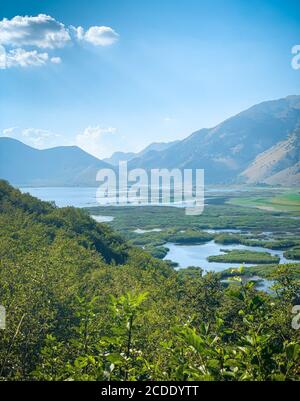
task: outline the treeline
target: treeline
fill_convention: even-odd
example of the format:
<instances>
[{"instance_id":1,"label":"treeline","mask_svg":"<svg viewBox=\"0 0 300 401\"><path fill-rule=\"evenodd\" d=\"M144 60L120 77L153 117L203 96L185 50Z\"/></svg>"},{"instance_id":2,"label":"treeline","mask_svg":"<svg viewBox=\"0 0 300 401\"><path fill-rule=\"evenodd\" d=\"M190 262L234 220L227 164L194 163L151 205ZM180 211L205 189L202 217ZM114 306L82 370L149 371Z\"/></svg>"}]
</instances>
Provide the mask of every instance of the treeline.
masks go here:
<instances>
[{"instance_id":1,"label":"treeline","mask_svg":"<svg viewBox=\"0 0 300 401\"><path fill-rule=\"evenodd\" d=\"M275 281L274 296L256 291L252 283L244 283L241 275L232 276L232 285L224 286L220 281L220 276L211 273L204 275L200 268L177 272L167 263L154 258L142 249L129 245L106 225L96 223L86 212L73 208L57 208L53 204L40 201L13 188L6 182L0 180L0 304L6 308L6 328L0 331L0 380L242 380L298 380L300 373L299 358L300 354L299 333L293 307L300 302L299 283L288 267L278 267L272 275Z\"/></svg>"}]
</instances>

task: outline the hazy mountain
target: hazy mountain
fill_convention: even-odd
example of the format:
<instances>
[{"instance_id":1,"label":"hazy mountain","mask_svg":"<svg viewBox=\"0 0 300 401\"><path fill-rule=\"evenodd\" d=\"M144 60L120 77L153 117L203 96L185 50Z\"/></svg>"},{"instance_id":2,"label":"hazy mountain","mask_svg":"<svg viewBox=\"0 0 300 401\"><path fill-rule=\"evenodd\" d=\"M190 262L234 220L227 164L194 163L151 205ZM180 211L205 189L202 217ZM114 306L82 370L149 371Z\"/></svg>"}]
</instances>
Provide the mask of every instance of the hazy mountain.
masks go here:
<instances>
[{"instance_id":1,"label":"hazy mountain","mask_svg":"<svg viewBox=\"0 0 300 401\"><path fill-rule=\"evenodd\" d=\"M132 160L135 156L136 158L136 153L132 152L125 152L117 151L119 152L115 152L108 158L103 159L103 161L112 165L117 166L119 163L119 161L127 161Z\"/></svg>"},{"instance_id":2,"label":"hazy mountain","mask_svg":"<svg viewBox=\"0 0 300 401\"><path fill-rule=\"evenodd\" d=\"M195 132L184 140L165 143L153 143L138 153L115 152L111 158L101 161L75 146L54 148L43 150L34 149L16 140L9 138L0 138L0 177L18 185L53 186L79 186L96 185L95 179L97 170L104 167L108 168L112 165L117 165L120 160L129 160L129 169L141 167L147 170L151 168L205 168L205 183L230 183L235 182L281 184L286 185L300 185L300 96L290 96L283 99L265 102L254 106L210 129L205 128Z\"/></svg>"},{"instance_id":3,"label":"hazy mountain","mask_svg":"<svg viewBox=\"0 0 300 401\"><path fill-rule=\"evenodd\" d=\"M44 186L77 186L96 185L95 177L98 169L111 166L87 153L78 147L74 146L55 147L50 149L40 150L28 146L17 140L9 138L0 137L0 178L7 180L12 184L21 185Z\"/></svg>"},{"instance_id":4,"label":"hazy mountain","mask_svg":"<svg viewBox=\"0 0 300 401\"><path fill-rule=\"evenodd\" d=\"M210 129L201 129L183 140L162 151L148 152L144 155L131 160L128 167L133 168L141 167L146 169L155 168L205 168L206 183L227 183L234 182L245 171L258 155L274 146L281 141L285 141L300 125L300 96L289 96L283 99L260 103Z\"/></svg>"},{"instance_id":5,"label":"hazy mountain","mask_svg":"<svg viewBox=\"0 0 300 401\"><path fill-rule=\"evenodd\" d=\"M152 143L145 148L141 151L137 153L131 152L114 152L110 158L103 159L103 162L104 161L113 165L118 165L120 160L121 161L129 161L135 158L141 157L145 155L147 152L156 151L160 151L164 150L177 143L181 141L177 140L176 141L168 142L156 142Z\"/></svg>"},{"instance_id":6,"label":"hazy mountain","mask_svg":"<svg viewBox=\"0 0 300 401\"><path fill-rule=\"evenodd\" d=\"M300 128L298 128L285 140L279 142L266 151L258 155L255 159L245 171L243 171L241 175L247 183L253 183L262 182L270 184L300 185Z\"/></svg>"}]
</instances>

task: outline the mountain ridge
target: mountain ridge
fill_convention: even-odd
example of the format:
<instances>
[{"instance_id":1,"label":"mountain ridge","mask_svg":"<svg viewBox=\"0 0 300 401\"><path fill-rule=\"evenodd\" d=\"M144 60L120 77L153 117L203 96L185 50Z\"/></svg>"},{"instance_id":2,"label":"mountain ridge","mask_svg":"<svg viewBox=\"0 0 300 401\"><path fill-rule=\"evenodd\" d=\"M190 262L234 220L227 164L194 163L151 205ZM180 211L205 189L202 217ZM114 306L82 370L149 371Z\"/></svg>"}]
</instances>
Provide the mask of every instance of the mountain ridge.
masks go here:
<instances>
[{"instance_id":1,"label":"mountain ridge","mask_svg":"<svg viewBox=\"0 0 300 401\"><path fill-rule=\"evenodd\" d=\"M241 178L241 174L254 160L259 154L269 149L277 143L286 139L300 124L300 96L294 95L282 99L263 102L253 106L224 121L212 128L204 128L196 131L178 143L163 151L141 158L133 159L129 164L129 168L143 168L147 169L156 168L205 168L206 183L222 183L227 184L235 182Z\"/></svg>"},{"instance_id":2,"label":"mountain ridge","mask_svg":"<svg viewBox=\"0 0 300 401\"><path fill-rule=\"evenodd\" d=\"M103 159L103 162L104 161L115 166L117 166L120 161L130 161L134 159L135 158L144 156L146 153L154 151L161 151L166 149L170 147L174 144L180 142L180 140L173 140L175 141L167 142L155 142L151 143L139 152L135 153L133 152L120 152L122 151L115 152L108 158Z\"/></svg>"},{"instance_id":3,"label":"mountain ridge","mask_svg":"<svg viewBox=\"0 0 300 401\"><path fill-rule=\"evenodd\" d=\"M60 146L41 150L33 148L15 139L7 137L0 137L0 177L7 180L13 184L21 186L80 186L95 185L96 172L101 168L111 168L111 166L89 154L76 146Z\"/></svg>"},{"instance_id":4,"label":"mountain ridge","mask_svg":"<svg viewBox=\"0 0 300 401\"><path fill-rule=\"evenodd\" d=\"M96 172L102 168L114 168L120 160L128 160L128 169L141 168L148 170L155 168L205 169L205 184L229 184L236 183L255 184L263 183L275 185L300 185L299 175L300 143L299 137L300 127L300 95L291 95L284 98L259 103L229 118L212 128L201 128L182 140L165 143L152 143L140 152L116 152L108 159L100 160L75 146L60 146L40 151L11 138L0 137L0 177L5 179L16 185L37 186L96 186Z\"/></svg>"}]
</instances>

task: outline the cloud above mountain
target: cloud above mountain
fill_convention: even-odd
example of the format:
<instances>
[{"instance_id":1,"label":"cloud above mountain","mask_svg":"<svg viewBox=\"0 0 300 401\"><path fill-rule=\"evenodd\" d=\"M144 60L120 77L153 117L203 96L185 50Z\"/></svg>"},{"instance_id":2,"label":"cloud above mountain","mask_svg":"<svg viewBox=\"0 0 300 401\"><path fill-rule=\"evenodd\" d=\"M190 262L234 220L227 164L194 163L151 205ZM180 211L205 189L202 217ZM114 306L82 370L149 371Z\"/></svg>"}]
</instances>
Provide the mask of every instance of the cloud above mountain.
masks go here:
<instances>
[{"instance_id":1,"label":"cloud above mountain","mask_svg":"<svg viewBox=\"0 0 300 401\"><path fill-rule=\"evenodd\" d=\"M84 131L76 136L76 145L94 156L101 158L109 156L115 149L114 145L119 142L119 138L115 136L116 128L112 127L89 126L84 129Z\"/></svg>"},{"instance_id":2,"label":"cloud above mountain","mask_svg":"<svg viewBox=\"0 0 300 401\"><path fill-rule=\"evenodd\" d=\"M45 51L39 53L39 49L50 51L56 49L60 49L75 42L80 43L85 42L95 46L108 46L113 44L118 40L119 36L115 30L110 27L104 26L91 26L86 30L82 27L67 26L48 15L44 14L40 14L36 16L16 16L11 19L4 18L0 23L0 68L3 69L19 66L23 67L44 65L49 61L55 64L61 63L61 58L56 55L51 56Z\"/></svg>"},{"instance_id":3,"label":"cloud above mountain","mask_svg":"<svg viewBox=\"0 0 300 401\"><path fill-rule=\"evenodd\" d=\"M2 130L1 136L17 139L23 142L28 145L38 149L43 149L51 147L57 146L57 140L59 139L61 145L70 145L66 140L64 144L63 138L60 134L53 132L49 130L38 128L26 128L20 129L22 128L16 127L9 127Z\"/></svg>"},{"instance_id":4,"label":"cloud above mountain","mask_svg":"<svg viewBox=\"0 0 300 401\"><path fill-rule=\"evenodd\" d=\"M121 149L128 150L129 146L128 140L122 135L118 135L116 128L110 126L90 125L85 128L80 132L75 135L68 137L62 133L55 132L54 130L34 127L22 127L14 126L5 128L0 131L0 137L7 137L16 139L28 145L37 149L43 149L61 146L78 146L83 150L98 158L103 158L108 157L113 153Z\"/></svg>"}]
</instances>

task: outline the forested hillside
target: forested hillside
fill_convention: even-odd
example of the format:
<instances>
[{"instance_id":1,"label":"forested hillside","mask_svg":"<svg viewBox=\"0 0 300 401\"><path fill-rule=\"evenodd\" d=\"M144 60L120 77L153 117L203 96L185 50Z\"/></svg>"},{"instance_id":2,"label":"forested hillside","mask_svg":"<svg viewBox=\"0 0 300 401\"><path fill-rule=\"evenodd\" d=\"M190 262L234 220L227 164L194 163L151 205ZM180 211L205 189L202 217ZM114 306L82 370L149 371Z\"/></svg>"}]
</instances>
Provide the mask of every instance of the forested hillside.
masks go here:
<instances>
[{"instance_id":1,"label":"forested hillside","mask_svg":"<svg viewBox=\"0 0 300 401\"><path fill-rule=\"evenodd\" d=\"M20 192L4 181L0 181L0 302L6 309L6 328L0 331L0 380L227 380L298 380L300 376L300 347L299 343L300 331L292 327L293 306L300 303L299 282L288 267L280 266L274 274L275 290L273 296L256 290L251 282L245 283L239 271L233 272L232 282L229 286L221 283L218 275L211 273L204 275L199 268L176 271L167 263L154 258L141 249L130 246L107 226L96 222L84 211L74 208L59 208Z\"/></svg>"}]
</instances>

